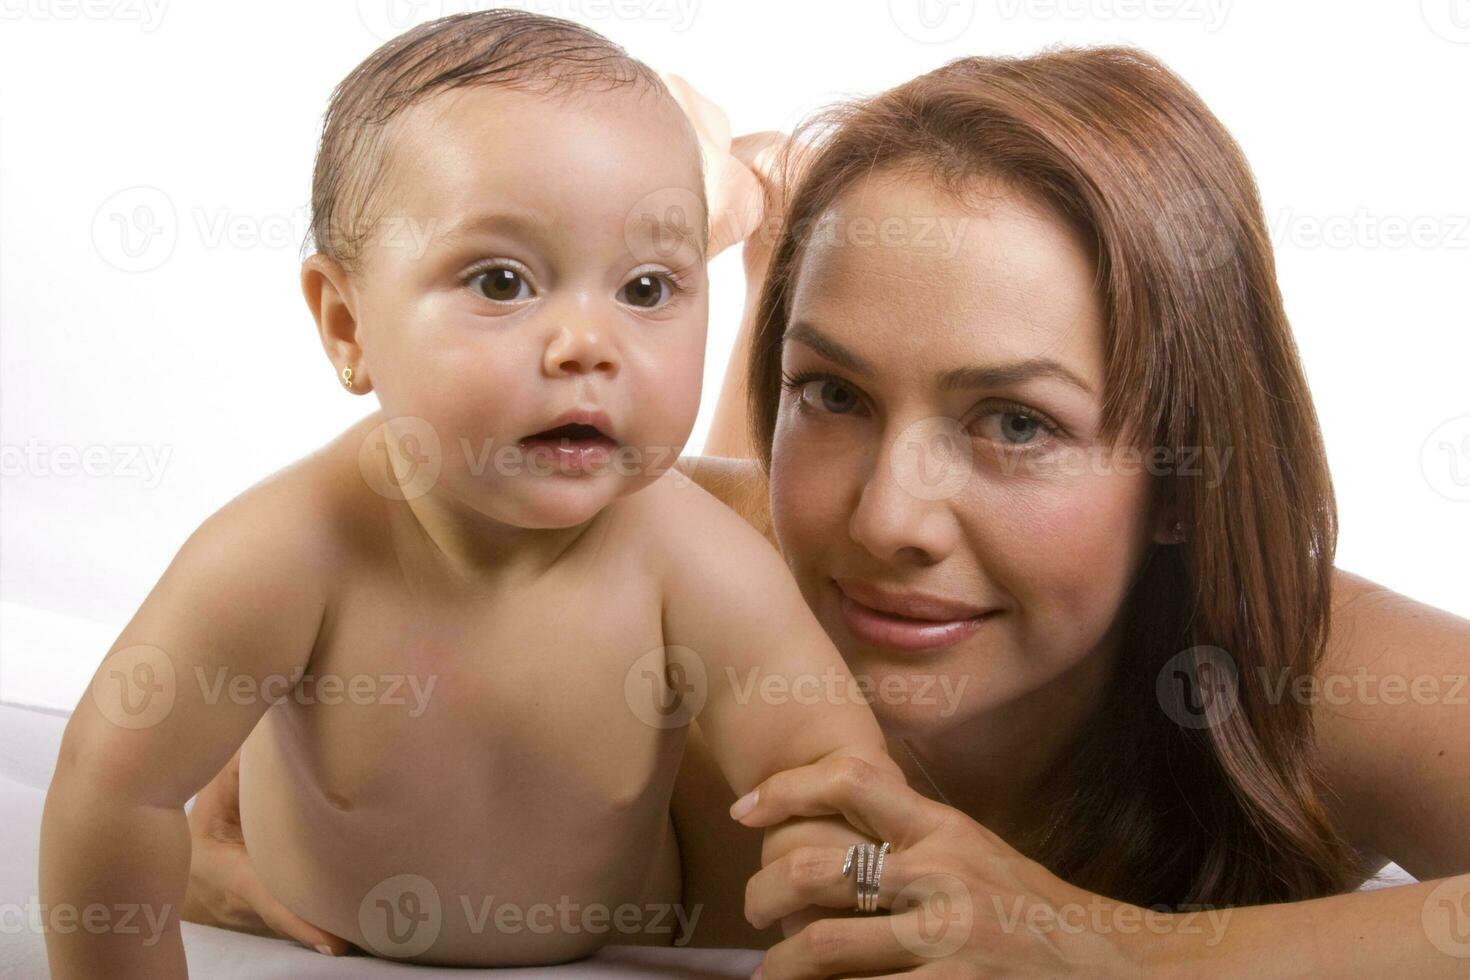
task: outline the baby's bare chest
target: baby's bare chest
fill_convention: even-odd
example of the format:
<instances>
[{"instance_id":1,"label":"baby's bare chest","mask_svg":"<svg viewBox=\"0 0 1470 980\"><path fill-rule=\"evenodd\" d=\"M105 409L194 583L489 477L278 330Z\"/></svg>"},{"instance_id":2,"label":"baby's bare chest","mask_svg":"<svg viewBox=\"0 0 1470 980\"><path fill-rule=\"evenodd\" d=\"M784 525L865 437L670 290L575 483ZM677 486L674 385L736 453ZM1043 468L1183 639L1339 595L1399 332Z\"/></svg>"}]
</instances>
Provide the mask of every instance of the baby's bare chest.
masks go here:
<instances>
[{"instance_id":1,"label":"baby's bare chest","mask_svg":"<svg viewBox=\"0 0 1470 980\"><path fill-rule=\"evenodd\" d=\"M342 795L400 791L405 781L474 773L492 786L512 784L523 801L541 789L563 796L582 779L599 800L635 793L670 750L677 733L646 710L647 690L664 668L659 597L648 583L604 581L565 583L480 601L450 601L386 589L365 588L344 594L332 610L306 672L295 687L287 712L307 763Z\"/></svg>"}]
</instances>

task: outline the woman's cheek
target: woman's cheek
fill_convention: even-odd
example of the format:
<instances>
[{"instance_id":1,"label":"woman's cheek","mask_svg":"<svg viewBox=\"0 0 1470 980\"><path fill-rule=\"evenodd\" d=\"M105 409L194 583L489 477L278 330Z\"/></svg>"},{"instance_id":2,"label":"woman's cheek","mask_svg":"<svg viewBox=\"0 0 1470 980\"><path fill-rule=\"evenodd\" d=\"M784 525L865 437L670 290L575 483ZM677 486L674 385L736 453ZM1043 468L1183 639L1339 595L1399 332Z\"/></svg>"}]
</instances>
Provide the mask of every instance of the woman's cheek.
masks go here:
<instances>
[{"instance_id":1,"label":"woman's cheek","mask_svg":"<svg viewBox=\"0 0 1470 980\"><path fill-rule=\"evenodd\" d=\"M1097 644L1120 613L1140 554L1148 485L1137 479L1111 474L1086 474L1020 481L996 481L985 486L976 503L985 527L975 533L986 569L1021 608L1029 642L1068 658L1081 655Z\"/></svg>"},{"instance_id":2,"label":"woman's cheek","mask_svg":"<svg viewBox=\"0 0 1470 980\"><path fill-rule=\"evenodd\" d=\"M772 447L770 495L773 526L782 551L799 580L825 548L847 541L845 501L851 496L854 468L862 466L861 448L817 430L808 420L792 416L788 409L778 421Z\"/></svg>"}]
</instances>

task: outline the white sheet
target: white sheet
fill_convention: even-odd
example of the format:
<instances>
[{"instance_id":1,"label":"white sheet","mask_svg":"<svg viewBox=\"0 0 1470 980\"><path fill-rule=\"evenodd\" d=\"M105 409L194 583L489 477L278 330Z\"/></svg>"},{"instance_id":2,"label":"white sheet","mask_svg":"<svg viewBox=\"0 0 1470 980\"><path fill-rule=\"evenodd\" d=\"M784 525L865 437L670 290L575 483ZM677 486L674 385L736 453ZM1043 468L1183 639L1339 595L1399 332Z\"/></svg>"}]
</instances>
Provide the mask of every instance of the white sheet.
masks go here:
<instances>
[{"instance_id":1,"label":"white sheet","mask_svg":"<svg viewBox=\"0 0 1470 980\"><path fill-rule=\"evenodd\" d=\"M192 975L199 978L239 978L284 977L323 980L335 978L466 978L478 975L556 980L586 977L619 980L647 977L717 980L748 977L761 959L760 951L609 946L590 959L571 964L536 969L470 970L409 966L363 957L329 958L288 942L184 923L183 934ZM43 937L28 924L37 900L37 864L39 829L45 790L50 780L65 719L60 713L0 704L0 823L4 836L0 857L0 980L41 978L47 975ZM1406 884L1414 880L1391 863L1366 888Z\"/></svg>"},{"instance_id":2,"label":"white sheet","mask_svg":"<svg viewBox=\"0 0 1470 980\"><path fill-rule=\"evenodd\" d=\"M719 980L748 977L760 960L760 951L608 946L590 959L570 964L535 969L471 970L410 966L364 957L329 958L287 941L257 937L184 922L183 936L192 976L206 980L273 977L331 980L335 978L467 978L477 976L563 980L586 977L619 980L647 977ZM45 790L52 774L65 718L60 714L0 704L0 826L4 834L0 852L0 980L31 980L48 976L43 937L30 924L38 905L37 866L40 822Z\"/></svg>"}]
</instances>

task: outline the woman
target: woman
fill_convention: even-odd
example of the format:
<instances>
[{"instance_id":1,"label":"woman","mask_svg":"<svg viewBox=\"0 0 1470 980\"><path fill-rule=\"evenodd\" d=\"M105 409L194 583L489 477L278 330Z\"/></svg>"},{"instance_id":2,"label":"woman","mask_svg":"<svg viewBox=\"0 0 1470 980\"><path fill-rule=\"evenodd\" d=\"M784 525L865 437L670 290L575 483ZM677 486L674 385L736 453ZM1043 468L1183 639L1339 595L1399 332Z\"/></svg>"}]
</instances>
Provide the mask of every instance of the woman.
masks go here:
<instances>
[{"instance_id":1,"label":"woman","mask_svg":"<svg viewBox=\"0 0 1470 980\"><path fill-rule=\"evenodd\" d=\"M1129 974L1180 967L1257 975L1266 962L1289 974L1460 975L1470 948L1470 828L1465 827L1470 722L1453 679L1464 676L1470 626L1332 569L1336 513L1316 419L1283 312L1260 202L1241 152L1190 89L1140 52L1105 48L1020 59L964 59L836 114L806 161L748 329L750 441L758 462L700 461L693 474L778 542L805 597L872 698L908 786L841 763L778 774L726 814L730 794L693 737L674 802L688 904L705 906L699 944L767 946L766 979L907 971L943 975ZM319 936L262 895L228 830L228 773L195 807L196 866L191 918L252 924L251 916L314 945ZM797 850L758 869L759 826L833 813L890 844L877 904L890 914L855 916L842 848ZM711 451L741 452L740 391L728 379ZM1346 895L1389 858L1433 883ZM761 279L760 242L747 245L747 266Z\"/></svg>"}]
</instances>

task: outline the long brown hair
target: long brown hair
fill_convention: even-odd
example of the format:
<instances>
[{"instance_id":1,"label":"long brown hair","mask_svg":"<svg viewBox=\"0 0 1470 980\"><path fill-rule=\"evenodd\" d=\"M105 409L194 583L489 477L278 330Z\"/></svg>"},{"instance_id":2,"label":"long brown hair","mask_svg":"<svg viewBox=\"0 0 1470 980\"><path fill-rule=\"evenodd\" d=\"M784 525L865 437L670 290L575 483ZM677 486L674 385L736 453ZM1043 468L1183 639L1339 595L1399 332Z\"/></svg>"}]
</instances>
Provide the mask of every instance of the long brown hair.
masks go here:
<instances>
[{"instance_id":1,"label":"long brown hair","mask_svg":"<svg viewBox=\"0 0 1470 980\"><path fill-rule=\"evenodd\" d=\"M1121 614L1122 646L1105 706L1058 776L1049 833L1025 850L1065 879L1102 894L1145 905L1228 905L1298 899L1341 891L1359 871L1359 861L1328 819L1314 762L1310 704L1279 696L1317 669L1327 637L1337 527L1335 505L1319 428L1276 282L1273 254L1255 183L1240 149L1195 93L1164 65L1137 49L1065 49L1027 58L965 58L867 100L840 107L819 119L760 300L748 375L753 443L767 471L780 399L780 358L790 299L807 234L847 188L872 171L896 168L956 191L981 176L1046 199L1093 240L1106 318L1103 439L1169 449L1178 461L1195 446L1231 454L1217 484L1177 472L1158 478L1157 503L1188 530L1185 544L1152 547ZM1171 666L1180 665L1193 682L1227 682L1201 725L1184 724L1166 692Z\"/></svg>"}]
</instances>

